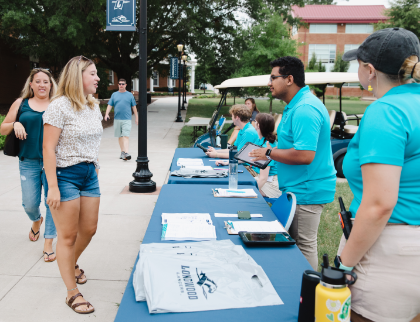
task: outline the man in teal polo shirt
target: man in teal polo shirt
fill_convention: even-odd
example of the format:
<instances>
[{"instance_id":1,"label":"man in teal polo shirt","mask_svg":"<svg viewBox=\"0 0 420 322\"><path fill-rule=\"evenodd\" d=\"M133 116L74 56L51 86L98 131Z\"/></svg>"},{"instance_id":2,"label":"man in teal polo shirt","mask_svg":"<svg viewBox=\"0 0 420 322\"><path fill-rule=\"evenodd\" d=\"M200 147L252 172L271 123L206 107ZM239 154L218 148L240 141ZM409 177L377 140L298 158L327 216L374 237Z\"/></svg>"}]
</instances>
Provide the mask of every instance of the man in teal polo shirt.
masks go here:
<instances>
[{"instance_id":1,"label":"man in teal polo shirt","mask_svg":"<svg viewBox=\"0 0 420 322\"><path fill-rule=\"evenodd\" d=\"M289 232L312 267L316 270L318 265L317 254L317 235L320 218L324 205L334 200L336 181L336 173L333 162L330 138L330 122L327 110L320 100L310 92L309 87L305 85L304 64L297 58L288 56L271 61L272 70L268 85L274 97L285 101L287 105L284 110L282 120L277 130L278 140L278 148L270 149L258 149L249 154L258 160L271 159L277 161L279 188L283 193L290 192L296 194L297 208Z\"/></svg>"},{"instance_id":2,"label":"man in teal polo shirt","mask_svg":"<svg viewBox=\"0 0 420 322\"><path fill-rule=\"evenodd\" d=\"M246 105L242 104L238 104L233 106L232 106L229 112L232 116L232 120L234 125L239 127L241 129L238 133L237 138L234 144L239 151L247 142L256 143L260 140L258 134L253 125L249 121L251 117L252 113ZM211 146L206 153L209 157L214 158L229 158L229 149L216 150Z\"/></svg>"}]
</instances>

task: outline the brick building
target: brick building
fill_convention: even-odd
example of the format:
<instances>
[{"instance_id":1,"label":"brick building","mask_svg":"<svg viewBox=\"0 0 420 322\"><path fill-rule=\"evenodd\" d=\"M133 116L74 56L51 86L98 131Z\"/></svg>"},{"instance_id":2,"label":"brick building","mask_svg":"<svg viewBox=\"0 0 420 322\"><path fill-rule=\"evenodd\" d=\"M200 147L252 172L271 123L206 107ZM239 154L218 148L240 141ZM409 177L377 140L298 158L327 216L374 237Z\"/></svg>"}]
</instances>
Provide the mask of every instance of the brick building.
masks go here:
<instances>
[{"instance_id":1,"label":"brick building","mask_svg":"<svg viewBox=\"0 0 420 322\"><path fill-rule=\"evenodd\" d=\"M303 7L292 6L292 16L301 18L308 26L303 26L292 31L292 38L297 40L299 44L298 52L301 54L301 58L306 67L314 53L318 59L326 68L327 72L332 70L336 57L338 53L344 53L349 50L356 49L373 31L373 24L388 19L384 14L385 6L381 5L347 6L327 5L307 5ZM357 84L347 84L343 89L343 95L348 96L362 96L362 92ZM357 72L358 67L358 63L355 61L350 63L349 72ZM335 94L333 87L329 87L326 94L329 95ZM363 96L368 93L364 91Z\"/></svg>"}]
</instances>

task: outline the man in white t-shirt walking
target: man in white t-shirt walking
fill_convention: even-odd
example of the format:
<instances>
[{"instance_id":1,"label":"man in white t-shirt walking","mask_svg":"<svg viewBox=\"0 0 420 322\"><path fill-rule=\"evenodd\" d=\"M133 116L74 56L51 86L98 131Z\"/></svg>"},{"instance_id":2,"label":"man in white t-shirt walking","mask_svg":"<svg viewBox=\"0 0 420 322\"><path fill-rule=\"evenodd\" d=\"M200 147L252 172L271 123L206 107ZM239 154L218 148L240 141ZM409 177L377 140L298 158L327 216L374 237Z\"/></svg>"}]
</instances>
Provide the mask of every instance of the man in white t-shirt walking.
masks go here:
<instances>
[{"instance_id":1,"label":"man in white t-shirt walking","mask_svg":"<svg viewBox=\"0 0 420 322\"><path fill-rule=\"evenodd\" d=\"M126 160L130 160L132 155L128 154L129 141L129 137L131 129L131 109L133 110L135 117L137 126L138 124L138 115L136 107L136 103L133 94L130 92L126 91L126 80L121 78L118 83L119 91L113 93L109 101L104 119L105 121L109 119L109 114L113 106L115 108L114 121L114 136L118 138L121 151L120 159Z\"/></svg>"}]
</instances>

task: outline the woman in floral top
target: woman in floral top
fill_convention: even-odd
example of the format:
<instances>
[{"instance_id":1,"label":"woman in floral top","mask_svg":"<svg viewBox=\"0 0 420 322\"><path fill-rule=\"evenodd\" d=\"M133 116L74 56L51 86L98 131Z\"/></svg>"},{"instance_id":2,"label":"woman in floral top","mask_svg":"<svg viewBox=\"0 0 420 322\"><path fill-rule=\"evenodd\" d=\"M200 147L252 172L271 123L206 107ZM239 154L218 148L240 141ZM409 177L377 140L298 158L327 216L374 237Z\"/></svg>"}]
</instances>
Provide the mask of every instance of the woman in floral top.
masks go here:
<instances>
[{"instance_id":1,"label":"woman in floral top","mask_svg":"<svg viewBox=\"0 0 420 322\"><path fill-rule=\"evenodd\" d=\"M47 202L50 208L58 231L57 250L57 259L61 275L67 288L66 303L77 313L86 314L94 311L93 306L85 300L78 290L76 283L83 284L87 282L84 272L77 266L77 260L88 245L96 231L100 199L100 192L97 174L99 169L98 155L101 138L103 130L101 122L102 118L98 103L92 95L96 92L99 80L94 62L82 56L78 56L71 59L64 68L60 76L57 93L48 107L43 117L44 121L44 138L43 147L45 171L49 188Z\"/></svg>"}]
</instances>

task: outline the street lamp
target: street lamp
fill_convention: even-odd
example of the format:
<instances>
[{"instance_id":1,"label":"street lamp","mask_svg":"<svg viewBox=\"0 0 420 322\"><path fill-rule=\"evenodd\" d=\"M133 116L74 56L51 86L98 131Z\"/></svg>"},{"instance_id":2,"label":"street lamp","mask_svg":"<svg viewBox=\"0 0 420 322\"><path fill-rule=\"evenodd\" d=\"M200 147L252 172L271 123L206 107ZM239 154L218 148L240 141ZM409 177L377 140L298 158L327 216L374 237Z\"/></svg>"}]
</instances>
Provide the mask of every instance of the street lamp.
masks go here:
<instances>
[{"instance_id":1,"label":"street lamp","mask_svg":"<svg viewBox=\"0 0 420 322\"><path fill-rule=\"evenodd\" d=\"M188 58L187 54L184 52L182 56L182 59L184 63L183 68L183 99L182 106L181 110L186 110L185 105L186 103L187 105L186 96L186 84L185 86L186 80L186 62Z\"/></svg>"},{"instance_id":2,"label":"street lamp","mask_svg":"<svg viewBox=\"0 0 420 322\"><path fill-rule=\"evenodd\" d=\"M147 155L147 0L141 0L140 4L139 35L139 96L137 108L139 114L138 131L138 156L136 161L137 165L135 172L133 174L134 180L129 183L129 191L139 193L153 192L156 191L156 183L150 179L153 175L149 170L148 165L149 161Z\"/></svg>"},{"instance_id":3,"label":"street lamp","mask_svg":"<svg viewBox=\"0 0 420 322\"><path fill-rule=\"evenodd\" d=\"M182 42L181 42L177 45L178 53L179 51L178 64L178 78L179 82L178 91L178 113L175 122L183 122L183 120L181 116L181 67L182 69L181 60L181 55L183 51L184 46Z\"/></svg>"}]
</instances>

